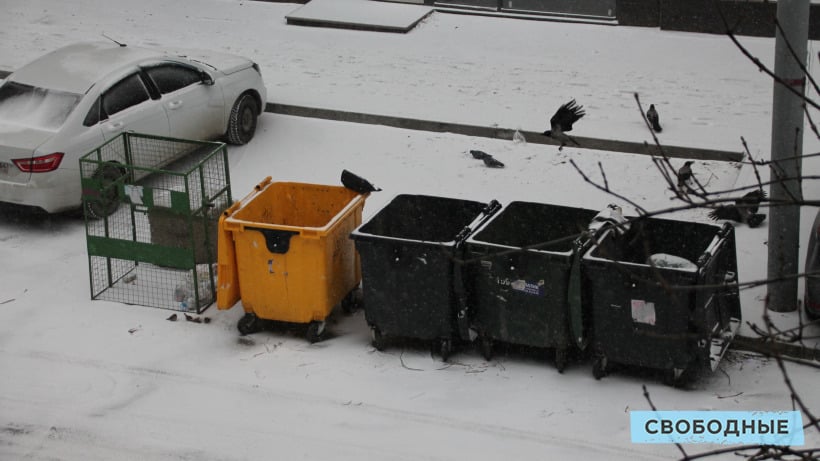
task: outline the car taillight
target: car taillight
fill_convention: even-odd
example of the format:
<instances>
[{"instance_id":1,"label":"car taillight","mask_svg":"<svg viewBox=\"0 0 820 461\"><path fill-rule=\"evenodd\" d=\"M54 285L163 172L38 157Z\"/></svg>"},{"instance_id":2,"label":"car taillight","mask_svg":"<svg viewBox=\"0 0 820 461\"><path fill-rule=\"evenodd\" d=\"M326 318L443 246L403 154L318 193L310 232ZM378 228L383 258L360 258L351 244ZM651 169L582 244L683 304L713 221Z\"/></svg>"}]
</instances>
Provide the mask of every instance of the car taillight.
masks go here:
<instances>
[{"instance_id":1,"label":"car taillight","mask_svg":"<svg viewBox=\"0 0 820 461\"><path fill-rule=\"evenodd\" d=\"M22 172L38 173L49 172L58 168L65 153L57 152L46 155L36 157L21 159L12 159L12 161Z\"/></svg>"}]
</instances>

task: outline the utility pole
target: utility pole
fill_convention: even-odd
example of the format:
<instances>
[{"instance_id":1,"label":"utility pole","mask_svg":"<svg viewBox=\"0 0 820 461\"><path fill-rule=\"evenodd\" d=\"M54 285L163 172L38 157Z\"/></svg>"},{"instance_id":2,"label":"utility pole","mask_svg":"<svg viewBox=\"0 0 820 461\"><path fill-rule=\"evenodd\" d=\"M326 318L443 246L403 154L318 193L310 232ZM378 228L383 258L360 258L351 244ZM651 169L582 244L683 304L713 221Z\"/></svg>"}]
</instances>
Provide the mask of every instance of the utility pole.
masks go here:
<instances>
[{"instance_id":1,"label":"utility pole","mask_svg":"<svg viewBox=\"0 0 820 461\"><path fill-rule=\"evenodd\" d=\"M796 310L798 305L798 281L795 275L801 272L798 267L799 253L800 205L782 205L802 198L801 181L804 110L805 77L804 72L806 62L810 0L777 0L777 19L780 26L776 33L774 72L786 85L775 80L773 96L770 182L770 195L768 249L768 291L767 298L768 308L777 312L788 312ZM797 91L801 96L795 95L789 88Z\"/></svg>"}]
</instances>

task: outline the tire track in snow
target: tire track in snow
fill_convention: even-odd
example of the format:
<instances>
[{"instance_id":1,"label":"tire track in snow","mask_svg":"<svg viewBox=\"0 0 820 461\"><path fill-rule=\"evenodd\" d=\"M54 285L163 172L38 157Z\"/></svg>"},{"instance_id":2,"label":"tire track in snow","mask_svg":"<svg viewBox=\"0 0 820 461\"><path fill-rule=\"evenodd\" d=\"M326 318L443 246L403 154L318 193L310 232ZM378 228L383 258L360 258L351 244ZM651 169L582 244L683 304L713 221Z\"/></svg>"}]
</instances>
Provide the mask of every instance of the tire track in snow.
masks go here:
<instances>
[{"instance_id":1,"label":"tire track in snow","mask_svg":"<svg viewBox=\"0 0 820 461\"><path fill-rule=\"evenodd\" d=\"M311 394L283 389L266 388L213 376L200 376L174 371L160 367L127 365L103 360L81 359L62 354L35 350L13 353L7 350L0 350L1 355L13 355L23 359L134 376L151 379L157 388L189 388L200 386L208 389L195 394L218 396L225 391L252 398L268 405L277 402L299 402L300 414L305 411L305 405L319 408L323 424L338 418L342 425L348 425L349 430L357 431L356 424L378 427L394 426L404 431L409 423L419 427L406 433L431 430L436 434L443 433L448 439L487 440L503 440L504 444L513 443L528 443L536 447L543 447L543 452L584 453L590 456L602 456L606 459L665 459L666 457L636 449L601 444L585 439L519 429L504 425L464 420L452 417L383 406L364 402L352 405L349 400L325 395ZM340 444L356 452L384 451L384 455L392 459L420 459L421 452L405 453L368 443L362 444L346 439L339 439L339 434L326 434L322 437L305 435L280 426L277 431L288 438L302 439L306 444L327 444L329 449ZM171 426L190 424L186 419L161 418L149 411L131 408L128 419L154 421ZM434 453L424 452L428 459L454 459L450 456L438 457ZM258 437L271 437L268 431L258 431ZM13 424L30 424L24 421L14 421ZM498 447L499 443L489 443L489 447ZM242 428L245 433L253 428ZM18 401L19 404L35 403ZM447 434L453 430L457 434ZM414 449L424 449L417 445ZM472 446L464 449L476 449Z\"/></svg>"}]
</instances>

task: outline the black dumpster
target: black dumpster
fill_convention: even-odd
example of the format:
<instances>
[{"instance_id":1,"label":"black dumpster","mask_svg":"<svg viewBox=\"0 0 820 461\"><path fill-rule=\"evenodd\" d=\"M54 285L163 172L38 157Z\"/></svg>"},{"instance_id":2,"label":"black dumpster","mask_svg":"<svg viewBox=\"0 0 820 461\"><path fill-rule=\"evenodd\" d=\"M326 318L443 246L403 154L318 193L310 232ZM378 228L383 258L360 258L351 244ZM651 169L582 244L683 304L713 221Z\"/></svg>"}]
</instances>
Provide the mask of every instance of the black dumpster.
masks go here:
<instances>
[{"instance_id":1,"label":"black dumpster","mask_svg":"<svg viewBox=\"0 0 820 461\"><path fill-rule=\"evenodd\" d=\"M490 360L494 341L544 348L554 348L556 366L560 372L566 366L568 350L576 340L583 341L584 331L573 333L570 320L573 313L579 317L583 315L580 304L571 302L571 296L580 297L580 287L571 288L572 275L578 277L580 273L579 261L585 242L582 235L598 212L592 210L521 201L510 203L489 220L468 239L465 245L465 276L469 289L467 314L470 326L477 336L483 356Z\"/></svg>"},{"instance_id":2,"label":"black dumpster","mask_svg":"<svg viewBox=\"0 0 820 461\"><path fill-rule=\"evenodd\" d=\"M631 222L629 231L622 233L615 229L605 230L592 248L583 257L582 270L585 275L585 291L589 296L592 316L594 352L593 374L597 379L604 376L612 362L662 370L669 384L679 384L689 372L706 369L714 371L740 325L741 315L737 285L737 262L733 227L727 223L722 227L691 222L646 218Z\"/></svg>"},{"instance_id":3,"label":"black dumpster","mask_svg":"<svg viewBox=\"0 0 820 461\"><path fill-rule=\"evenodd\" d=\"M489 203L431 196L402 194L397 196L368 221L350 234L360 255L362 274L362 289L365 317L371 329L373 346L380 350L385 347L385 337L391 336L433 341L444 361L452 351L453 340L459 338L456 318L458 303L454 273L463 242L476 227L501 207L496 201Z\"/></svg>"}]
</instances>

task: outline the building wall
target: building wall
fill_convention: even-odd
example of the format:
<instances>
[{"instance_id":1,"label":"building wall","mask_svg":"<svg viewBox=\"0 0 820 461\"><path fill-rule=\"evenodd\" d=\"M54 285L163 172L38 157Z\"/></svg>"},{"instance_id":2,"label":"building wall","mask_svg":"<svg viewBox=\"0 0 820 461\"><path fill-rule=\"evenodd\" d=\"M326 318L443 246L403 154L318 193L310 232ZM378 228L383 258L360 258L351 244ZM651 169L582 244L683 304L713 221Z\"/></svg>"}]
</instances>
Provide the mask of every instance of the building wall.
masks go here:
<instances>
[{"instance_id":1,"label":"building wall","mask_svg":"<svg viewBox=\"0 0 820 461\"><path fill-rule=\"evenodd\" d=\"M631 26L659 27L660 13L660 0L617 0L616 9L616 14L619 24Z\"/></svg>"},{"instance_id":2,"label":"building wall","mask_svg":"<svg viewBox=\"0 0 820 461\"><path fill-rule=\"evenodd\" d=\"M619 24L636 26L659 27L665 30L673 30L720 34L724 34L726 30L719 13L718 7L713 0L618 0L617 13ZM777 6L775 2L756 1L720 0L720 7L736 35L774 37L776 28L774 22ZM809 27L809 39L820 40L820 4L812 4L810 8Z\"/></svg>"}]
</instances>

